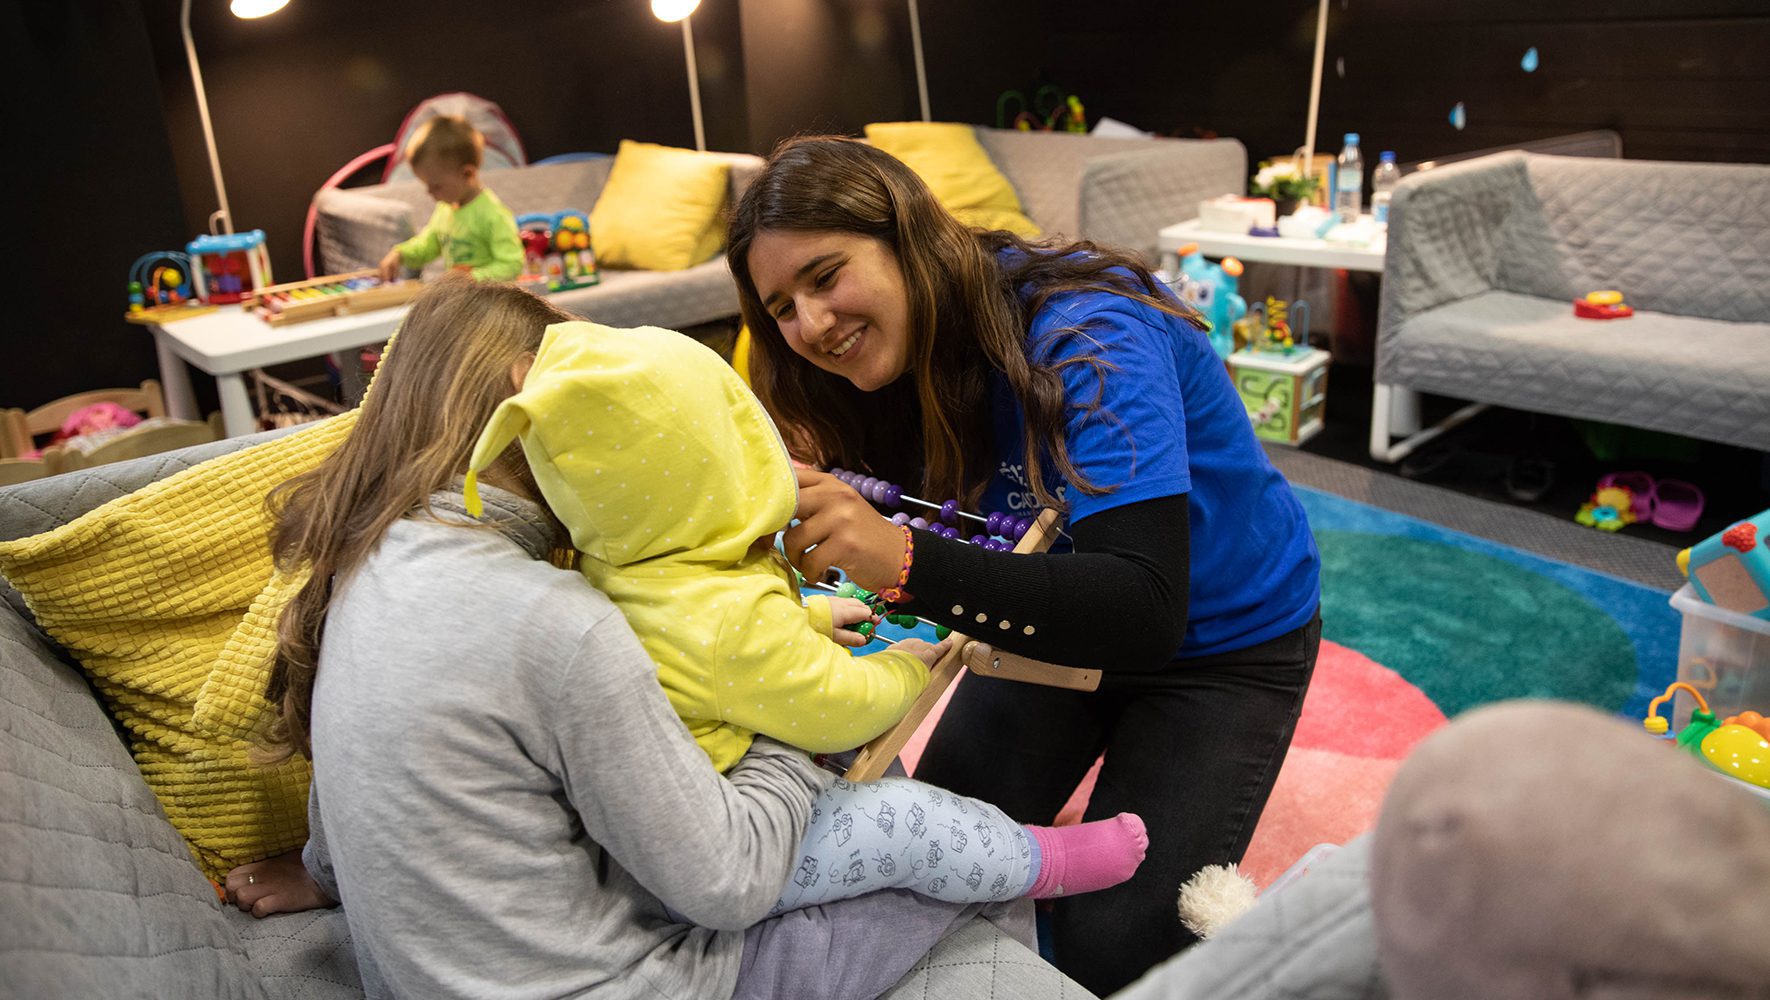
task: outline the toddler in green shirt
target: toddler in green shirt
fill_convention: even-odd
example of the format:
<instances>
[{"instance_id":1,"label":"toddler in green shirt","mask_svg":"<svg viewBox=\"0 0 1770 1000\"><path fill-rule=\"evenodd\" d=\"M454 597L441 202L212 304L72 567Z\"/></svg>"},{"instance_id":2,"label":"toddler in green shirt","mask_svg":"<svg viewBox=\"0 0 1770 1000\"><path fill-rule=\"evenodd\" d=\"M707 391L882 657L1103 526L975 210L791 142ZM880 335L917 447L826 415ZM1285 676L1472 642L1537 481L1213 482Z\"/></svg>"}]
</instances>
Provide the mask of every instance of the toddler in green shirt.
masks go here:
<instances>
[{"instance_id":1,"label":"toddler in green shirt","mask_svg":"<svg viewBox=\"0 0 1770 1000\"><path fill-rule=\"evenodd\" d=\"M392 248L378 264L383 280L395 280L403 266L416 269L441 255L448 268L467 271L475 280L508 281L517 278L522 271L523 251L513 213L479 179L485 138L461 117L439 116L421 125L408 146L410 166L438 204L422 232Z\"/></svg>"}]
</instances>

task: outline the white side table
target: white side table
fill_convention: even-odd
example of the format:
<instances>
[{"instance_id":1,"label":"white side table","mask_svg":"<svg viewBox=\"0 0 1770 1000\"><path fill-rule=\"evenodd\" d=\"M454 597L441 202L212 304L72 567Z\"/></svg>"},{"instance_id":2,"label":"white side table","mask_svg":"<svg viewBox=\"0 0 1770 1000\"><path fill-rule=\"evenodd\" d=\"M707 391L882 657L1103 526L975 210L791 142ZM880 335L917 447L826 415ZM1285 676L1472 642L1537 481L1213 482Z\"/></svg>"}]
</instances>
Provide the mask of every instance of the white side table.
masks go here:
<instances>
[{"instance_id":1,"label":"white side table","mask_svg":"<svg viewBox=\"0 0 1770 1000\"><path fill-rule=\"evenodd\" d=\"M1381 233L1372 244L1362 247L1334 243L1319 239L1298 239L1283 237L1259 237L1200 229L1197 218L1160 229L1157 248L1164 253L1174 252L1189 243L1196 243L1205 256L1219 258L1232 255L1245 262L1258 262L1308 267L1344 269L1376 273L1383 272L1387 237Z\"/></svg>"},{"instance_id":2,"label":"white side table","mask_svg":"<svg viewBox=\"0 0 1770 1000\"><path fill-rule=\"evenodd\" d=\"M154 335L162 385L166 393L169 415L186 419L201 419L183 362L191 363L216 379L226 435L230 437L251 433L257 428L243 374L258 368L346 351L386 341L393 333L409 307L408 305L273 327L242 307L226 306L206 314L148 327Z\"/></svg>"}]
</instances>

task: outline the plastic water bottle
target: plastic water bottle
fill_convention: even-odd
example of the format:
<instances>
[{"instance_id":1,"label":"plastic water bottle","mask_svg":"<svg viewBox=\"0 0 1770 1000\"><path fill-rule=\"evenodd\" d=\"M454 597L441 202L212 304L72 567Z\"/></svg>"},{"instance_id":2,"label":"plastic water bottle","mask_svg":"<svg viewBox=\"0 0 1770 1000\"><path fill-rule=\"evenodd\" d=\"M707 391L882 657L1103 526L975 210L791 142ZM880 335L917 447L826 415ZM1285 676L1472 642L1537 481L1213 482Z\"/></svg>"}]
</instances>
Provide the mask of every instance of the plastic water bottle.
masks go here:
<instances>
[{"instance_id":1,"label":"plastic water bottle","mask_svg":"<svg viewBox=\"0 0 1770 1000\"><path fill-rule=\"evenodd\" d=\"M1373 174L1372 183L1373 192L1371 205L1374 221L1381 225L1387 225L1389 208L1393 190L1400 180L1400 174L1394 151L1383 151L1380 155L1380 162Z\"/></svg>"},{"instance_id":2,"label":"plastic water bottle","mask_svg":"<svg viewBox=\"0 0 1770 1000\"><path fill-rule=\"evenodd\" d=\"M1355 222L1359 219L1361 208L1361 194L1364 179L1358 133L1345 133L1344 146L1336 160L1336 208L1341 222Z\"/></svg>"}]
</instances>

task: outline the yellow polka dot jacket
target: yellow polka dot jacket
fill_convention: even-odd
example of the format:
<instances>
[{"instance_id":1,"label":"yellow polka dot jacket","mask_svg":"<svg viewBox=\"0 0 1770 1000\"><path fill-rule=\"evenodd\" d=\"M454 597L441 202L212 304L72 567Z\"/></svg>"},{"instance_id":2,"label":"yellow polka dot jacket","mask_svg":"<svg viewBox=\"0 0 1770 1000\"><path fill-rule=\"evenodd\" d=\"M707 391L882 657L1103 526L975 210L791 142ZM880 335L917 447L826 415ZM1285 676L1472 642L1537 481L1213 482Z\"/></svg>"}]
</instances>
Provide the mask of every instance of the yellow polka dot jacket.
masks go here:
<instances>
[{"instance_id":1,"label":"yellow polka dot jacket","mask_svg":"<svg viewBox=\"0 0 1770 1000\"><path fill-rule=\"evenodd\" d=\"M687 336L657 328L615 329L583 321L550 326L521 390L498 408L476 446L467 483L468 508L478 515L477 475L518 439L549 507L570 532L583 574L619 606L655 663L670 702L718 770L730 769L760 733L812 752L834 752L859 746L897 722L926 685L927 669L909 653L889 651L859 658L829 637L829 609L802 606L792 571L771 544L797 507L796 480L780 436L750 389L716 353Z\"/></svg>"}]
</instances>

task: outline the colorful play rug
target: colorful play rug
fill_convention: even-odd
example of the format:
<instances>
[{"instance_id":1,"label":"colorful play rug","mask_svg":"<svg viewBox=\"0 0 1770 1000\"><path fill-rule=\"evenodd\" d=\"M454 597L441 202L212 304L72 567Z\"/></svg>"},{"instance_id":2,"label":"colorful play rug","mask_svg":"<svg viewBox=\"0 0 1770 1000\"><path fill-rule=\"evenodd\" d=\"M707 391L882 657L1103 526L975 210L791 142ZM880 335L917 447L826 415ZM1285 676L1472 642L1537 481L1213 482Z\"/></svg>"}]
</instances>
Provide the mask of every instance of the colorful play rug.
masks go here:
<instances>
[{"instance_id":1,"label":"colorful play rug","mask_svg":"<svg viewBox=\"0 0 1770 1000\"><path fill-rule=\"evenodd\" d=\"M1318 491L1296 487L1322 551L1324 642L1293 745L1242 867L1264 887L1317 843L1343 843L1369 828L1399 763L1416 743L1451 716L1479 704L1524 696L1573 700L1636 718L1675 675L1680 621L1664 592ZM903 753L912 771L929 728L927 724ZM1092 782L1091 774L1066 812L1077 812Z\"/></svg>"}]
</instances>

